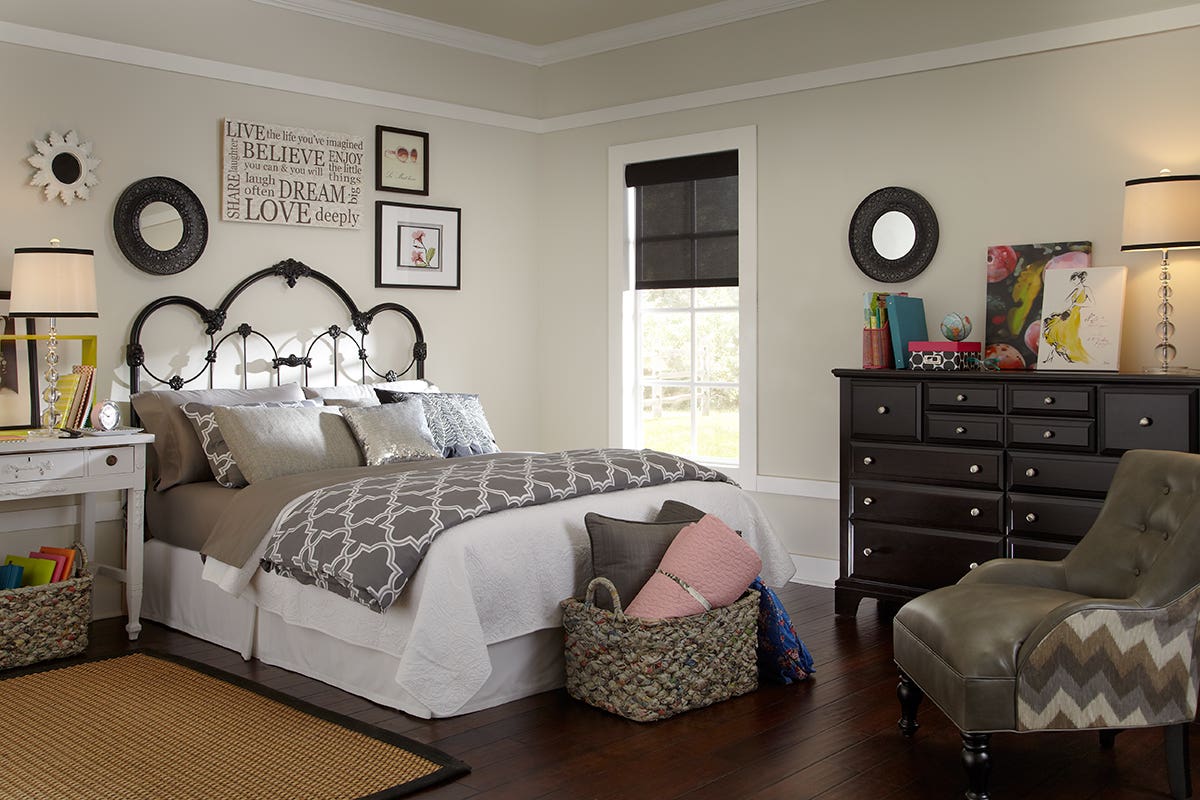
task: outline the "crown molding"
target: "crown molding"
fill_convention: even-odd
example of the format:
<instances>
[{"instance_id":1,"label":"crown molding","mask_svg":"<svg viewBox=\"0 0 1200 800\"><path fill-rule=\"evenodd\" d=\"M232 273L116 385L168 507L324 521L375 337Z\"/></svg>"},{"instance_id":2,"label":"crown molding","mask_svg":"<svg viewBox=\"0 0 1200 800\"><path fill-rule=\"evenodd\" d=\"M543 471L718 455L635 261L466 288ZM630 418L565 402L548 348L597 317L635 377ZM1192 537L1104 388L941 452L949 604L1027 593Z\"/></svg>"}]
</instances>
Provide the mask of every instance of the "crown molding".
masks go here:
<instances>
[{"instance_id":1,"label":"crown molding","mask_svg":"<svg viewBox=\"0 0 1200 800\"><path fill-rule=\"evenodd\" d=\"M537 66L542 66L654 41L818 3L826 0L724 0L694 9L544 45L536 45L487 34L349 0L252 0L261 4L398 35Z\"/></svg>"},{"instance_id":2,"label":"crown molding","mask_svg":"<svg viewBox=\"0 0 1200 800\"><path fill-rule=\"evenodd\" d=\"M513 114L201 58L0 21L0 42L270 89L541 134L814 89L1057 50L1200 26L1200 2L1183 7L998 40L666 97L542 119Z\"/></svg>"}]
</instances>

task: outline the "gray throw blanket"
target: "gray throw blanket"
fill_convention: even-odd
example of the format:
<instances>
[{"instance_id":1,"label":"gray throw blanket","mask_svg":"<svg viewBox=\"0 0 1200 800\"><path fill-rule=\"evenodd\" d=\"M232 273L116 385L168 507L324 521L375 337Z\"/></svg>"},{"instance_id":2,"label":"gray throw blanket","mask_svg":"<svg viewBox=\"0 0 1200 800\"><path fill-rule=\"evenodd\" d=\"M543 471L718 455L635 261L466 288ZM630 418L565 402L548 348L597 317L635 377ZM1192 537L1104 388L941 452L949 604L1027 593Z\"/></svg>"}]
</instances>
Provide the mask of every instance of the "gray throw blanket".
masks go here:
<instances>
[{"instance_id":1,"label":"gray throw blanket","mask_svg":"<svg viewBox=\"0 0 1200 800\"><path fill-rule=\"evenodd\" d=\"M728 481L721 473L677 456L651 450L591 449L546 454L503 456L483 461L470 460L390 475L356 479L312 491L285 515L272 535L262 561L263 568L338 593L381 613L395 601L437 535L450 527L488 513L588 495L689 480Z\"/></svg>"}]
</instances>

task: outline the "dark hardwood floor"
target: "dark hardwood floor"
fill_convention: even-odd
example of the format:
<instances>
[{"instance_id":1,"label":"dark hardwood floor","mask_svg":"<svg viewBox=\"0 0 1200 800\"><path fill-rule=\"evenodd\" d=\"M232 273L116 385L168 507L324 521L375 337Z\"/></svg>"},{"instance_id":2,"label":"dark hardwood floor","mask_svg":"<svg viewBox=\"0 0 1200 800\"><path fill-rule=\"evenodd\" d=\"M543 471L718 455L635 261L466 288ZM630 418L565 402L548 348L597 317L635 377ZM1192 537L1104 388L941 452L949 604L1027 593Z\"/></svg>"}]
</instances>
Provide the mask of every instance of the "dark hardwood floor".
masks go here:
<instances>
[{"instance_id":1,"label":"dark hardwood floor","mask_svg":"<svg viewBox=\"0 0 1200 800\"><path fill-rule=\"evenodd\" d=\"M816 658L818 673L811 681L791 686L768 685L746 696L657 723L632 723L572 700L560 689L466 716L429 721L406 716L302 676L254 661L244 663L238 654L149 622L133 647L126 640L120 619L94 623L88 655L104 657L138 647L173 653L249 678L307 701L443 749L471 765L471 775L420 794L421 799L560 800L588 798L722 800L756 797L760 800L960 798L963 790L957 731L928 702L922 707L921 728L914 741L906 741L898 734L890 619L865 601L855 619L834 616L832 591L792 584L780 592L797 629ZM993 799L1109 800L1168 797L1161 732L1131 730L1118 737L1114 750L1101 750L1095 733L1003 735L993 737ZM1199 746L1193 748L1193 773L1199 778Z\"/></svg>"}]
</instances>

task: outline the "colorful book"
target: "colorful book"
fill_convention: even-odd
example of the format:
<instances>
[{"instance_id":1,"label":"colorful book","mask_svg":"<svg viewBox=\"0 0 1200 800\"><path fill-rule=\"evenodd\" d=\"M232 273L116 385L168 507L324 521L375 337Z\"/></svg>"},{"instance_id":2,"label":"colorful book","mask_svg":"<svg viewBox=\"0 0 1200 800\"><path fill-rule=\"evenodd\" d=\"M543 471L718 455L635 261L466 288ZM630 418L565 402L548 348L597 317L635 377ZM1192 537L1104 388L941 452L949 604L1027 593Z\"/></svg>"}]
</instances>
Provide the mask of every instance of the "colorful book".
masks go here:
<instances>
[{"instance_id":1,"label":"colorful book","mask_svg":"<svg viewBox=\"0 0 1200 800\"><path fill-rule=\"evenodd\" d=\"M65 560L63 575L63 579L71 579L74 575L74 563L76 552L75 548L61 548L45 546L39 548L42 553L62 555Z\"/></svg>"},{"instance_id":2,"label":"colorful book","mask_svg":"<svg viewBox=\"0 0 1200 800\"><path fill-rule=\"evenodd\" d=\"M889 295L886 300L887 314L892 340L893 353L896 369L904 369L907 365L909 342L928 340L928 334L923 299L899 295Z\"/></svg>"},{"instance_id":3,"label":"colorful book","mask_svg":"<svg viewBox=\"0 0 1200 800\"><path fill-rule=\"evenodd\" d=\"M50 582L57 582L62 580L66 560L65 557L57 554L44 553L36 551L30 551L29 557L49 560L54 562L55 568Z\"/></svg>"},{"instance_id":4,"label":"colorful book","mask_svg":"<svg viewBox=\"0 0 1200 800\"><path fill-rule=\"evenodd\" d=\"M5 564L14 564L22 567L24 571L21 586L36 586L50 583L55 567L55 562L50 560L9 555L6 559Z\"/></svg>"},{"instance_id":5,"label":"colorful book","mask_svg":"<svg viewBox=\"0 0 1200 800\"><path fill-rule=\"evenodd\" d=\"M59 419L57 427L62 428L69 427L69 417L72 405L74 403L80 380L80 374L72 372L67 374L60 375L56 384L59 394L59 398L54 405L59 414Z\"/></svg>"},{"instance_id":6,"label":"colorful book","mask_svg":"<svg viewBox=\"0 0 1200 800\"><path fill-rule=\"evenodd\" d=\"M21 586L23 575L23 568L18 565L6 564L0 567L0 590L17 588Z\"/></svg>"},{"instance_id":7,"label":"colorful book","mask_svg":"<svg viewBox=\"0 0 1200 800\"><path fill-rule=\"evenodd\" d=\"M88 365L73 366L72 372L80 376L79 381L71 407L67 427L75 429L81 428L90 410L94 388L95 367Z\"/></svg>"}]
</instances>

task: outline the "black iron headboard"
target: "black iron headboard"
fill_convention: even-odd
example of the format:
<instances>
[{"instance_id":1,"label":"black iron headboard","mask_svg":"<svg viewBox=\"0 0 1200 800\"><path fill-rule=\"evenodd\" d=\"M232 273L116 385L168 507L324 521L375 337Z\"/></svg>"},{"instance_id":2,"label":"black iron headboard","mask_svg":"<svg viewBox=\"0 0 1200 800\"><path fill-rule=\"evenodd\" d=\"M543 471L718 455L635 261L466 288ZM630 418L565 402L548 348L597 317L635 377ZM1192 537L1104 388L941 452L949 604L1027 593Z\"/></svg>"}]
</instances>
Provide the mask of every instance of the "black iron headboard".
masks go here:
<instances>
[{"instance_id":1,"label":"black iron headboard","mask_svg":"<svg viewBox=\"0 0 1200 800\"><path fill-rule=\"evenodd\" d=\"M339 341L344 337L357 347L357 354L362 366L362 380L366 383L367 371L384 380L395 380L415 367L416 378L423 379L427 348L420 323L412 312L404 306L393 302L379 303L363 313L341 286L327 275L293 259L287 259L247 277L226 294L216 306L210 309L192 298L175 295L159 298L146 305L134 319L126 352L126 362L130 369L130 393L140 391L141 372L177 390L207 374L211 385L219 347L232 337L239 336L242 340L242 382L246 382L246 341L251 335L266 342L273 354L271 364L278 384L281 367L303 367L305 385L314 345L326 337L332 342L334 358L334 384L337 380L337 357ZM300 279L311 278L326 286L341 300L349 313L349 318L358 335L332 324L313 339L302 354L294 353L282 357L270 338L245 323L217 338L225 325L229 308L241 293L256 282L271 277L284 278L288 288L294 288ZM205 365L191 377L185 378L178 374L164 378L153 373L145 364L145 353L140 341L143 327L150 316L160 309L178 304L194 311L208 336L210 346L205 358ZM376 316L383 311L394 311L406 318L411 325L415 336L411 360L404 370L379 372L371 363L366 347L366 337Z\"/></svg>"}]
</instances>

